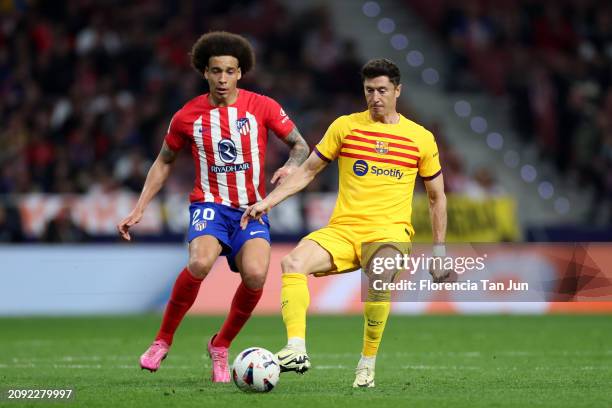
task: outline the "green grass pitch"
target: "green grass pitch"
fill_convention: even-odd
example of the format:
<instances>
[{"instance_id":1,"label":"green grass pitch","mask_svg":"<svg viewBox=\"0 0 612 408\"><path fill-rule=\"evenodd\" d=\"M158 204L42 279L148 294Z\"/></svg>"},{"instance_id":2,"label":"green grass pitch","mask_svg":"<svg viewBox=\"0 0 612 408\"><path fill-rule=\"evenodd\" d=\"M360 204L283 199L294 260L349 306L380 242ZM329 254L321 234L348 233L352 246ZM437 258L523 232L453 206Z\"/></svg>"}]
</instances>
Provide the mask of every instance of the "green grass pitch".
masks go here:
<instances>
[{"instance_id":1,"label":"green grass pitch","mask_svg":"<svg viewBox=\"0 0 612 408\"><path fill-rule=\"evenodd\" d=\"M152 339L160 320L160 315L123 317L27 318L0 318L0 386L4 394L0 406L44 406L45 402L6 401L6 388L75 388L76 397L74 401L54 402L52 406L121 407L218 407L225 406L276 407L424 407L612 407L612 316L394 316L390 318L377 362L376 389L352 389L353 373L361 348L362 320L360 316L321 316L309 318L308 345L313 368L302 377L293 373L283 374L277 387L270 394L243 394L232 384L212 384L209 379L210 362L205 355L205 341L220 324L221 318L188 316L179 329L172 350L159 371L153 374L138 368L138 358ZM247 346L261 346L276 352L284 343L284 329L280 317L254 317L233 344L230 359Z\"/></svg>"}]
</instances>

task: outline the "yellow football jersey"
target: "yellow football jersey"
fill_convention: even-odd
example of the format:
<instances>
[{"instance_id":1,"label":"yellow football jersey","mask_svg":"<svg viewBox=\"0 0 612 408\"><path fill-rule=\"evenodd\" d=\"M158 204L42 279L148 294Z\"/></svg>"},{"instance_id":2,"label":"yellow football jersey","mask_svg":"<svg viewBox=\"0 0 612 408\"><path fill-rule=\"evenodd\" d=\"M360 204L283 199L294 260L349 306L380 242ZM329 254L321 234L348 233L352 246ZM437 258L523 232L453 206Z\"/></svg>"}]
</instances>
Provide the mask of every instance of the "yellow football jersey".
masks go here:
<instances>
[{"instance_id":1,"label":"yellow football jersey","mask_svg":"<svg viewBox=\"0 0 612 408\"><path fill-rule=\"evenodd\" d=\"M368 111L339 117L331 124L323 138L315 147L315 151L323 160L330 161L338 159L339 175L339 191L335 208L329 224L383 226L391 224L402 224L409 230L411 237L414 233L411 223L412 199L417 172L424 179L431 179L437 176L441 171L437 146L431 132L401 115L398 124L385 124L373 121Z\"/></svg>"}]
</instances>

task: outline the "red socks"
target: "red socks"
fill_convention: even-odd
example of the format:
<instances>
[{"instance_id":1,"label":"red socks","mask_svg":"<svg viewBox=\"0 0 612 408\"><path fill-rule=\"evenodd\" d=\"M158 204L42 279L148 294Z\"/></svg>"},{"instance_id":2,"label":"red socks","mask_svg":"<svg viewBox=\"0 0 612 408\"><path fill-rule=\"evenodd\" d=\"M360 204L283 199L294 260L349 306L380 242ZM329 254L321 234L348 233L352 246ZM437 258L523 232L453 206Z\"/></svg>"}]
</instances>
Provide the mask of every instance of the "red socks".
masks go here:
<instances>
[{"instance_id":1,"label":"red socks","mask_svg":"<svg viewBox=\"0 0 612 408\"><path fill-rule=\"evenodd\" d=\"M166 307L160 329L155 340L164 340L169 346L172 342L174 334L183 318L186 313L193 304L198 294L199 289L203 279L199 279L192 276L186 266L178 276L175 282L170 299Z\"/></svg>"},{"instance_id":2,"label":"red socks","mask_svg":"<svg viewBox=\"0 0 612 408\"><path fill-rule=\"evenodd\" d=\"M263 289L252 290L247 287L241 282L236 291L232 302L229 314L217 336L214 339L212 345L216 347L228 347L247 321L262 295Z\"/></svg>"},{"instance_id":3,"label":"red socks","mask_svg":"<svg viewBox=\"0 0 612 408\"><path fill-rule=\"evenodd\" d=\"M166 307L160 329L155 340L164 340L168 345L172 344L173 336L186 313L193 304L198 294L200 286L203 280L193 277L186 267L177 277L169 301ZM213 342L213 346L220 347L228 347L247 321L262 295L263 289L254 290L247 287L241 282L236 291L232 302L229 314L222 327Z\"/></svg>"}]
</instances>

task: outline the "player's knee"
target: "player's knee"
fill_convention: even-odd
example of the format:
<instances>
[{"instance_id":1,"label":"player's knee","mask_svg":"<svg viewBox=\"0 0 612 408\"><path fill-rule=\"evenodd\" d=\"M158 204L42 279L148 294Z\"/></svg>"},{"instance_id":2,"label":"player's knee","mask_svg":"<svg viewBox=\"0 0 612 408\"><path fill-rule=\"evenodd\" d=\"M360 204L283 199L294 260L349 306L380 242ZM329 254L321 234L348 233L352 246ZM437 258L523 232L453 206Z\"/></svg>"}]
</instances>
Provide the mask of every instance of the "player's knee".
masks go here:
<instances>
[{"instance_id":1,"label":"player's knee","mask_svg":"<svg viewBox=\"0 0 612 408\"><path fill-rule=\"evenodd\" d=\"M375 290L377 289L370 288L369 290L368 288L366 300L368 302L389 302L391 299L391 292L388 290Z\"/></svg>"},{"instance_id":2,"label":"player's knee","mask_svg":"<svg viewBox=\"0 0 612 408\"><path fill-rule=\"evenodd\" d=\"M194 257L189 260L188 268L191 273L194 277L202 279L206 277L213 265L216 258L205 256L197 256L199 257Z\"/></svg>"},{"instance_id":3,"label":"player's knee","mask_svg":"<svg viewBox=\"0 0 612 408\"><path fill-rule=\"evenodd\" d=\"M291 253L282 258L281 263L282 273L305 273L305 262L301 257Z\"/></svg>"},{"instance_id":4,"label":"player's knee","mask_svg":"<svg viewBox=\"0 0 612 408\"><path fill-rule=\"evenodd\" d=\"M266 278L267 272L267 268L255 267L246 270L244 274L242 279L245 286L250 289L257 290L263 288Z\"/></svg>"}]
</instances>

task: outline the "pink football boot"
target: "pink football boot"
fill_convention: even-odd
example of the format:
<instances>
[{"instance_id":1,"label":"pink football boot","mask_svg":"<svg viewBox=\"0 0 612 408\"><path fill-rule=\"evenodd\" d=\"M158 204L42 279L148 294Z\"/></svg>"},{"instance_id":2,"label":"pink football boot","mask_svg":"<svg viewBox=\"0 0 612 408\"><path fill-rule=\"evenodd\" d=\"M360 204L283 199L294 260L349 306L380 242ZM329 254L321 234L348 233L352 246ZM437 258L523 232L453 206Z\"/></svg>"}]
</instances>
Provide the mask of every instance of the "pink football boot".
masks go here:
<instances>
[{"instance_id":1,"label":"pink football boot","mask_svg":"<svg viewBox=\"0 0 612 408\"><path fill-rule=\"evenodd\" d=\"M169 350L169 345L163 340L155 340L147 350L140 358L140 365L142 369L146 369L151 372L155 372L160 366L162 360L166 358Z\"/></svg>"},{"instance_id":2,"label":"pink football boot","mask_svg":"<svg viewBox=\"0 0 612 408\"><path fill-rule=\"evenodd\" d=\"M211 344L216 336L216 333L209 341L207 347L209 355L212 361L212 382L219 383L230 383L230 375L228 363L228 348L224 347L216 347Z\"/></svg>"}]
</instances>

